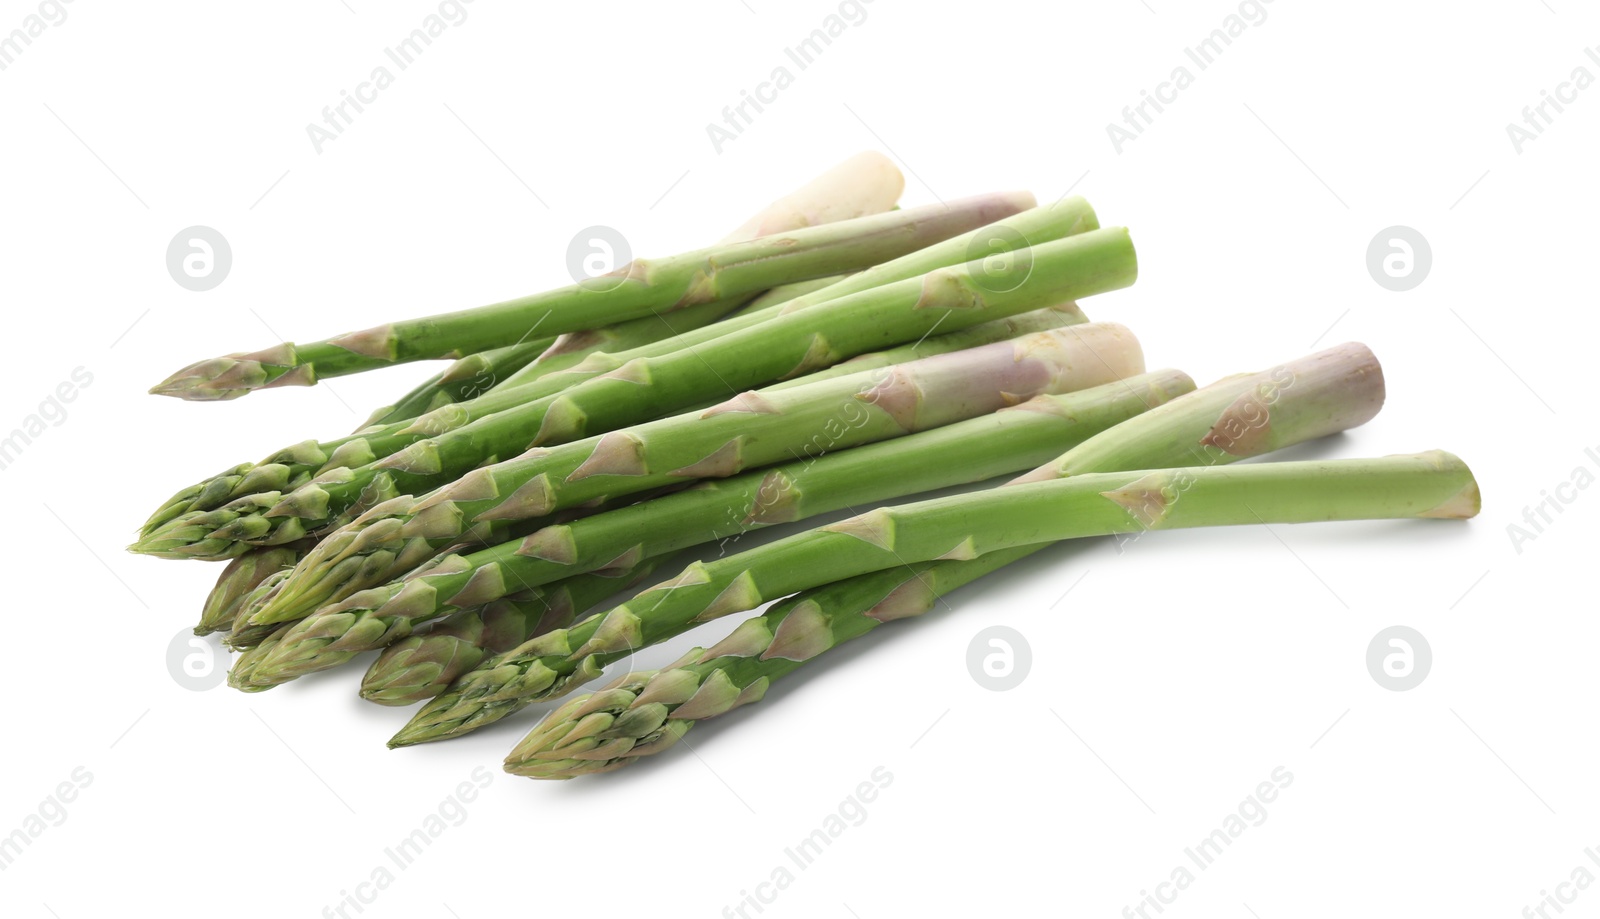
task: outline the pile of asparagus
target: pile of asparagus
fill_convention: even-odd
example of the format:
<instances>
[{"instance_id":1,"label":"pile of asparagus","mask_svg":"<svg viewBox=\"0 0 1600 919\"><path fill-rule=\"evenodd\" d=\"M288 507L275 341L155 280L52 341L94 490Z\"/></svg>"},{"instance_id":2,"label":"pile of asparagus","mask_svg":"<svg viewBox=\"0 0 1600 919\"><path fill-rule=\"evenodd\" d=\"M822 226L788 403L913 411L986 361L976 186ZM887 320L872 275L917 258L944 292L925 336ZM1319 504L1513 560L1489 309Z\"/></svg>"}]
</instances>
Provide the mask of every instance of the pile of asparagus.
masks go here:
<instances>
[{"instance_id":1,"label":"pile of asparagus","mask_svg":"<svg viewBox=\"0 0 1600 919\"><path fill-rule=\"evenodd\" d=\"M1088 320L1075 301L1133 284L1136 258L1127 230L1103 227L1082 197L1038 207L1029 193L999 193L897 210L903 179L886 158L869 152L848 160L761 211L720 244L660 260L636 260L601 278L489 306L199 362L175 373L152 391L191 400L219 400L415 360L455 361L345 437L300 442L202 480L171 497L146 523L131 551L159 557L226 561L195 628L238 650L229 685L255 692L377 652L360 684L361 697L388 706L423 704L389 743L394 747L458 737L538 703L568 696L613 663L709 621L776 604L658 672L634 672L551 710L505 761L508 772L548 779L612 770L669 747L695 723L760 699L772 681L883 623L926 613L939 596L1061 540L1181 527L1392 518L1467 518L1479 510L1478 486L1461 460L1440 451L1380 458L1231 465L1366 423L1384 402L1382 368L1367 347L1350 343L1199 387L1180 370L1146 371L1139 341L1122 325ZM1011 475L1008 484L903 504L901 498ZM788 532L753 549L726 551L737 535L771 526ZM801 521L842 509L856 516L808 530Z\"/></svg>"}]
</instances>

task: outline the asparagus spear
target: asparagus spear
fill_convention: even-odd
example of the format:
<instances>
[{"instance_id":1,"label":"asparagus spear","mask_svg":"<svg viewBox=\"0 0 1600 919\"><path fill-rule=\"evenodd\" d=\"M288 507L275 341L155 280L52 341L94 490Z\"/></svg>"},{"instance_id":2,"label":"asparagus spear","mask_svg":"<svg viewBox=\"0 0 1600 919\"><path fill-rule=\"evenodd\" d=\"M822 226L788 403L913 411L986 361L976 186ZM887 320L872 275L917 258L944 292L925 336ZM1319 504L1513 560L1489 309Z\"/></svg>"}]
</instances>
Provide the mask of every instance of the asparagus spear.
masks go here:
<instances>
[{"instance_id":1,"label":"asparagus spear","mask_svg":"<svg viewBox=\"0 0 1600 919\"><path fill-rule=\"evenodd\" d=\"M1384 390L1381 368L1366 347L1349 343L1257 373L1233 376L1138 415L1084 441L1045 467L1053 478L1072 474L1225 463L1363 424L1381 408ZM451 736L491 722L532 702L559 695L584 678L580 672L598 673L600 662L554 653L536 641L485 664L424 708L396 739L417 742ZM600 622L593 618L577 625L563 643L576 648L593 635ZM1027 553L1043 546L1032 546L1013 551Z\"/></svg>"},{"instance_id":2,"label":"asparagus spear","mask_svg":"<svg viewBox=\"0 0 1600 919\"><path fill-rule=\"evenodd\" d=\"M187 366L153 388L153 393L200 401L233 399L258 389L288 385L313 385L321 379L365 371L402 362L463 356L519 339L535 328L544 335L582 330L759 291L782 284L869 267L1033 206L1027 193L998 193L937 205L878 214L689 252L660 260L637 259L607 275L562 288L474 309L395 322L302 345L284 342L264 350L209 359Z\"/></svg>"},{"instance_id":3,"label":"asparagus spear","mask_svg":"<svg viewBox=\"0 0 1600 919\"><path fill-rule=\"evenodd\" d=\"M478 607L460 610L385 648L369 668L362 681L360 695L369 701L392 706L407 705L433 697L461 674L472 670L487 656L508 650L535 636L567 625L602 601L623 590L629 589L650 575L666 558L659 557L645 560L626 570L603 570L574 576L552 584L511 594Z\"/></svg>"},{"instance_id":4,"label":"asparagus spear","mask_svg":"<svg viewBox=\"0 0 1600 919\"><path fill-rule=\"evenodd\" d=\"M635 361L551 397L482 419L446 435L419 442L368 466L325 473L286 496L267 492L244 497L214 511L179 517L139 541L133 551L180 557L226 557L241 551L236 544L276 545L325 528L401 493L419 494L458 479L484 462L485 456L507 455L525 445L529 430L538 430L534 445L567 443L703 402L719 393L804 373L883 346L917 339L937 329L959 330L992 318L1013 315L1064 300L1128 285L1135 275L1133 248L1124 229L1103 229L863 291L766 321L757 328L731 333L700 347ZM537 448L519 458L496 464L473 481L488 477L499 494L507 495L543 474Z\"/></svg>"},{"instance_id":5,"label":"asparagus spear","mask_svg":"<svg viewBox=\"0 0 1600 919\"><path fill-rule=\"evenodd\" d=\"M724 476L789 457L845 449L993 412L1011 400L1113 382L1143 369L1136 339L1118 325L1074 327L777 392L747 393L703 413L681 415L542 453L537 507L524 495L508 499L486 487L476 472L384 524L370 519L368 529L329 536L295 571L275 597L252 617L259 624L310 614L258 671L257 680L286 679L339 664L360 651L390 643L441 612L491 600L518 586L536 586L579 572L655 555L716 537L733 506L750 506L745 493L764 484L748 476L721 489L711 486L541 530L525 541L469 556L449 555L380 591L352 596L359 589L415 569L412 559L463 538L463 526L546 514L554 509L682 478ZM827 480L837 494L853 500L852 482L858 477L871 488L926 490L946 481L969 481L963 469L930 463L921 474L882 475L883 468L840 460L841 475ZM1099 397L1110 402L1103 414L1084 409L1102 426L1138 411L1152 397L1141 387L1120 387ZM764 523L780 520L800 508L797 490L761 513ZM633 522L664 514L674 524L669 534L652 527L649 543ZM580 555L572 528L597 532L594 551ZM1025 466L1003 455L983 457L997 473ZM1046 445L1042 455L1060 451L1059 435ZM1180 384L1162 377L1159 384L1169 390ZM781 472L772 484L791 487Z\"/></svg>"},{"instance_id":6,"label":"asparagus spear","mask_svg":"<svg viewBox=\"0 0 1600 919\"><path fill-rule=\"evenodd\" d=\"M1162 528L1365 519L1464 518L1477 514L1478 486L1464 463L1450 453L1436 452L1380 458L1085 474L1066 479L1024 483L979 494L880 511L808 534L782 548L799 576L778 574L763 566L746 568L731 585L735 594L704 598L698 571L670 595L709 601L697 618L702 620L796 585L818 587L843 570L847 577L945 558L972 560L1034 542ZM849 616L830 616L814 594L782 609L771 626L763 616L696 660L706 663L672 668L640 705L636 679L564 708L555 720L520 743L506 764L509 771L542 777L567 777L590 769L602 772L676 741L689 725L667 725L711 716L760 697L769 681L793 668L763 665L776 659L805 662L867 626ZM559 631L528 643L544 643L552 654L582 658L599 647L610 653L653 640L649 618L604 625L583 648L567 649ZM906 613L899 604L881 595L873 604L884 621ZM858 583L832 588L835 597L852 604L863 599Z\"/></svg>"},{"instance_id":7,"label":"asparagus spear","mask_svg":"<svg viewBox=\"0 0 1600 919\"><path fill-rule=\"evenodd\" d=\"M278 572L290 570L310 548L309 540L294 544L255 549L236 558L226 565L205 601L200 619L193 631L198 635L204 635L230 628L245 600L265 579Z\"/></svg>"}]
</instances>

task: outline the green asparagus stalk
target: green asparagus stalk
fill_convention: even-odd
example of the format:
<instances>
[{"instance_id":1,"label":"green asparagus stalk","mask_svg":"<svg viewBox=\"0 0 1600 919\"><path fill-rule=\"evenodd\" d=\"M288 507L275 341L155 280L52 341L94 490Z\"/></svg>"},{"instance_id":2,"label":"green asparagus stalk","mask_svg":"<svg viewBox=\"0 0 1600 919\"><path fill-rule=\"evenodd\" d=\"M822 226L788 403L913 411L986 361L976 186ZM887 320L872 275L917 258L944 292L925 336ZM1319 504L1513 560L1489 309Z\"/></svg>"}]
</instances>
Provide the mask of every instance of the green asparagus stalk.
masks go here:
<instances>
[{"instance_id":1,"label":"green asparagus stalk","mask_svg":"<svg viewBox=\"0 0 1600 919\"><path fill-rule=\"evenodd\" d=\"M553 629L565 627L602 601L641 582L666 560L662 557L646 559L630 569L620 571L609 569L574 576L553 584L514 593L478 607L460 610L385 648L369 668L362 681L360 695L366 700L385 705L398 706L424 701L445 689L456 677L475 668L488 655L500 653Z\"/></svg>"},{"instance_id":2,"label":"green asparagus stalk","mask_svg":"<svg viewBox=\"0 0 1600 919\"><path fill-rule=\"evenodd\" d=\"M412 559L462 539L462 525L538 516L597 497L687 478L721 477L784 459L837 451L987 414L1021 397L1088 388L1138 374L1143 366L1136 339L1120 326L1102 324L1068 328L767 394L747 393L700 414L682 415L543 452L538 498L544 509L530 507L528 494L501 500L475 473L417 505L405 520L393 516L381 543L375 528L333 534L305 559L274 598L252 618L261 624L311 614L258 671L257 680L288 678L336 665L364 650L397 641L415 625L453 607L474 606L521 586L534 586L597 567L610 567L711 539L727 524L728 508L744 501L743 490L763 484L748 477L723 490L710 486L539 531L528 540L473 557L445 555L433 566L371 595L355 591L415 569ZM843 476L828 480L845 499L852 499L851 479L869 476L878 490L919 482L914 473L884 476L869 463L850 465ZM610 521L657 514L666 501L674 526L645 549L635 526ZM1143 390L1124 386L1106 397L1114 401L1106 425L1143 407ZM615 545L618 553L577 556L571 527L608 532L595 546ZM924 472L929 482L964 481L963 472L933 462ZM785 519L781 504L763 511L764 523ZM1001 456L999 472L1021 468ZM786 503L798 504L797 490ZM690 507L701 514L690 522Z\"/></svg>"},{"instance_id":3,"label":"green asparagus stalk","mask_svg":"<svg viewBox=\"0 0 1600 919\"><path fill-rule=\"evenodd\" d=\"M717 582L716 562L690 569L644 618L618 606L581 647L566 646L573 635L555 631L528 644L545 643L551 656L588 662L594 653L613 654L654 641L653 623L668 605L691 621L702 621L780 595L850 577L943 558L967 561L1028 544L1149 529L1341 520L1472 517L1479 508L1477 485L1464 462L1449 453L1435 452L1379 458L1082 474L1066 479L1023 483L979 493L879 511L770 545L789 558L788 574L749 563L716 593L705 595ZM788 668L763 673L761 662L779 659L804 663L850 635L832 628L850 617L828 617L813 597L788 607L768 635L765 622L738 631L714 651L703 673L692 669L660 684L642 707L627 699L627 684L574 705L519 746L507 763L510 771L557 778L585 771L585 760L604 771L642 746L674 741L688 726L665 727L668 720L693 721L759 698L767 683ZM711 662L730 656L750 663L719 668ZM885 621L901 613L893 603L877 611ZM847 603L861 599L854 586L846 592ZM655 602L655 590L639 595L642 601ZM591 676L599 671L584 662L579 667ZM580 729L584 718L604 714Z\"/></svg>"},{"instance_id":4,"label":"green asparagus stalk","mask_svg":"<svg viewBox=\"0 0 1600 919\"><path fill-rule=\"evenodd\" d=\"M294 544L256 549L242 555L227 564L205 601L200 619L194 629L195 635L204 635L230 628L246 598L268 577L278 572L290 570L310 548L310 540Z\"/></svg>"},{"instance_id":5,"label":"green asparagus stalk","mask_svg":"<svg viewBox=\"0 0 1600 919\"><path fill-rule=\"evenodd\" d=\"M200 361L177 372L152 389L152 393L199 401L234 399L258 389L290 385L313 385L321 379L361 372L408 361L458 357L518 340L533 330L545 335L577 331L759 291L783 284L865 268L908 253L1033 205L1027 193L1002 193L964 199L950 203L879 214L698 250L659 260L637 259L609 274L565 287L479 308L390 323L324 340L298 345L287 341L263 350Z\"/></svg>"},{"instance_id":6,"label":"green asparagus stalk","mask_svg":"<svg viewBox=\"0 0 1600 919\"><path fill-rule=\"evenodd\" d=\"M1236 375L1155 407L1083 442L1043 468L1054 478L1072 474L1225 463L1363 424L1381 408L1384 390L1381 368L1366 347L1349 343L1254 374ZM578 673L573 660L539 658L548 652L536 642L486 663L421 711L401 735L417 742L451 736L498 719L529 703L558 695L576 683L568 675ZM1027 554L1043 546L1030 546L1005 551ZM576 633L598 624L588 620L572 630ZM894 573L865 575L893 580Z\"/></svg>"},{"instance_id":7,"label":"green asparagus stalk","mask_svg":"<svg viewBox=\"0 0 1600 919\"><path fill-rule=\"evenodd\" d=\"M873 289L769 320L758 328L729 334L701 347L633 361L617 371L587 381L556 396L491 416L444 436L421 441L372 464L325 473L286 496L270 492L254 494L213 511L176 518L136 544L134 551L181 557L228 557L241 551L237 544L274 545L327 529L345 517L386 503L392 495L422 493L460 478L488 458L514 452L536 428L535 449L518 458L488 467L498 494L507 495L545 473L537 446L571 442L694 405L716 394L800 374L879 347L918 339L939 327L952 330L1131 283L1135 271L1132 247L1125 230L1100 230Z\"/></svg>"}]
</instances>

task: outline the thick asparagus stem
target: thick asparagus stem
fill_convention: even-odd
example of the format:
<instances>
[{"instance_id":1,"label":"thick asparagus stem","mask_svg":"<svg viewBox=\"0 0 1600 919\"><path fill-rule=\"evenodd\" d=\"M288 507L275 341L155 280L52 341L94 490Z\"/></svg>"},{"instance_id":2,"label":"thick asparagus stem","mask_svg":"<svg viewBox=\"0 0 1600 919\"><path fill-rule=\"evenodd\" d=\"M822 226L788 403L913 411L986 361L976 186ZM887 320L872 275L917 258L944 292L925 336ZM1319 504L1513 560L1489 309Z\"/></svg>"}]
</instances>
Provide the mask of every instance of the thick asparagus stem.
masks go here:
<instances>
[{"instance_id":1,"label":"thick asparagus stem","mask_svg":"<svg viewBox=\"0 0 1600 919\"><path fill-rule=\"evenodd\" d=\"M1023 482L1065 477L1081 473L1185 465L1212 465L1257 456L1365 424L1381 410L1386 392L1381 365L1367 346L1351 341L1253 373L1226 377L1103 436L1096 437L1016 481Z\"/></svg>"},{"instance_id":2,"label":"thick asparagus stem","mask_svg":"<svg viewBox=\"0 0 1600 919\"><path fill-rule=\"evenodd\" d=\"M458 357L517 340L534 329L546 335L578 331L768 289L783 284L865 268L889 260L1034 205L1027 193L998 193L941 204L874 215L698 250L659 260L637 259L607 275L553 290L474 309L390 323L324 340L297 345L288 341L263 350L200 361L180 370L152 389L153 393L203 401L233 399L258 389L289 385L314 385L318 380L416 360Z\"/></svg>"},{"instance_id":3,"label":"thick asparagus stem","mask_svg":"<svg viewBox=\"0 0 1600 919\"><path fill-rule=\"evenodd\" d=\"M1384 389L1381 368L1366 347L1353 344L1333 348L1258 373L1233 376L1144 412L1084 441L1041 469L1053 470L1045 479L1080 473L1225 463L1359 425L1370 419L1382 405ZM535 661L518 650L486 664L421 711L407 729L420 739L432 739L492 721L530 702L562 693L569 684L549 677L571 661ZM879 572L863 578L882 577L898 586L895 572ZM1012 551L1025 554L1043 546L1031 546ZM587 621L573 631L596 625ZM537 677L521 683L528 672Z\"/></svg>"},{"instance_id":4,"label":"thick asparagus stem","mask_svg":"<svg viewBox=\"0 0 1600 919\"><path fill-rule=\"evenodd\" d=\"M658 501L575 521L566 528L545 528L524 541L477 557L449 556L374 594L351 596L357 589L397 577L415 564L390 564L385 578L378 575L381 561L408 558L460 541L467 527L548 513L554 509L686 478L722 477L793 456L830 452L988 414L1015 399L1086 388L1126 378L1143 370L1137 342L1123 327L1103 324L1073 327L777 392L745 394L703 413L682 415L543 452L537 488L511 497L484 486L492 466L465 478L386 524L387 537L341 531L325 540L295 571L274 598L252 618L261 623L311 614L258 671L257 679L290 678L340 663L359 651L401 639L413 626L453 607L474 606L520 586L533 586L596 567L615 567L621 559L645 558L712 538L728 523L725 496L762 483L744 479L728 490L701 489L670 496L675 532L645 550L634 527L614 528L613 520L660 514ZM1104 396L1114 404L1104 424L1130 415L1152 398L1139 387L1124 387ZM618 552L579 555L570 527L605 531ZM880 483L882 469L848 465L880 489L923 480L903 473ZM927 481L964 480L959 471L935 465L923 473ZM782 519L786 509L777 505L762 512L768 522ZM848 473L833 486L850 497ZM698 526L685 517L692 507L702 514Z\"/></svg>"}]
</instances>

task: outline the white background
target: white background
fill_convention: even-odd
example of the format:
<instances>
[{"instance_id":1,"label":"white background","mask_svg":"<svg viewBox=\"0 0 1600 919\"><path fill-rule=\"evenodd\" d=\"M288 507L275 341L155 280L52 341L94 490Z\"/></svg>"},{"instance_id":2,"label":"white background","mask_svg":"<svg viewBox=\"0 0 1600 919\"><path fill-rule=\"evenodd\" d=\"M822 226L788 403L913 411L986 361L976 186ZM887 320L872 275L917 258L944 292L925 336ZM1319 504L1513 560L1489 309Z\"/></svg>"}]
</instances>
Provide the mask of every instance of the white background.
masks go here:
<instances>
[{"instance_id":1,"label":"white background","mask_svg":"<svg viewBox=\"0 0 1600 919\"><path fill-rule=\"evenodd\" d=\"M454 825L360 915L476 918L505 914L727 916L879 765L894 781L761 915L821 917L1042 913L1116 917L1161 880L1279 765L1294 779L1255 825L1168 907L1166 916L1521 915L1600 847L1594 756L1593 554L1600 490L1585 491L1519 553L1506 528L1595 457L1593 258L1600 89L1588 89L1518 154L1505 128L1587 60L1600 18L1574 0L1320 5L1279 0L1204 72L1183 55L1237 8L1228 2L940 3L877 0L721 154L705 132L837 6L824 2L524 4L479 0L319 155L304 130L435 8L428 1L296 0L272 5L76 2L0 74L0 289L7 325L0 430L19 424L79 365L94 381L0 477L5 510L4 747L0 835L18 827L78 766L93 775L66 813L0 874L4 914L79 919L144 907L174 915L311 916L326 914L480 766L494 778ZM1446 447L1474 465L1485 500L1478 520L1157 534L1121 556L1108 542L1059 548L813 665L754 708L691 732L687 747L612 776L546 785L501 774L498 763L537 711L453 743L391 753L382 745L405 715L358 701L351 667L257 696L185 689L167 674L167 646L194 618L215 568L129 556L120 550L152 507L183 483L305 437L339 435L428 371L414 366L211 406L150 397L144 388L191 359L497 299L565 282L566 242L582 226L612 224L647 255L700 246L831 163L866 147L888 151L907 173L907 205L1004 188L1087 195L1105 223L1131 226L1142 260L1137 288L1084 303L1091 316L1130 324L1153 366L1182 367L1203 382L1348 339L1367 342L1386 364L1389 404L1367 427L1296 455L1356 456ZM1393 623L1417 627L1432 644L1433 673L1409 693L1381 689L1363 663L1368 641ZM1034 669L1019 689L994 694L967 675L967 642L989 624L1013 626L1031 643ZM181 290L163 264L173 234L201 223L232 242L232 274L212 292ZM1410 293L1380 289L1364 265L1369 240L1398 223L1431 241L1432 273ZM1183 63L1195 81L1119 155L1105 127ZM37 4L5 0L0 33L19 26ZM1568 910L1600 909L1595 887Z\"/></svg>"}]
</instances>

